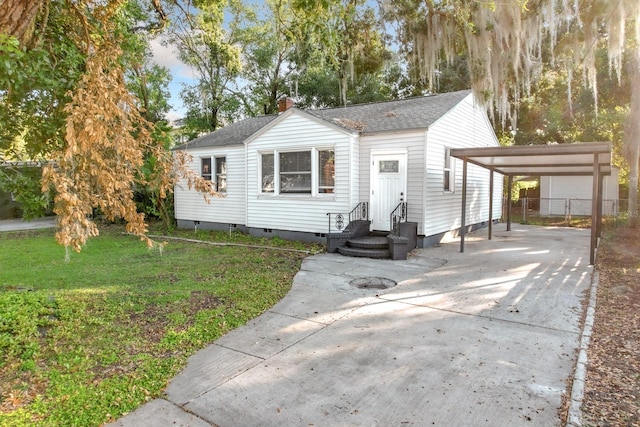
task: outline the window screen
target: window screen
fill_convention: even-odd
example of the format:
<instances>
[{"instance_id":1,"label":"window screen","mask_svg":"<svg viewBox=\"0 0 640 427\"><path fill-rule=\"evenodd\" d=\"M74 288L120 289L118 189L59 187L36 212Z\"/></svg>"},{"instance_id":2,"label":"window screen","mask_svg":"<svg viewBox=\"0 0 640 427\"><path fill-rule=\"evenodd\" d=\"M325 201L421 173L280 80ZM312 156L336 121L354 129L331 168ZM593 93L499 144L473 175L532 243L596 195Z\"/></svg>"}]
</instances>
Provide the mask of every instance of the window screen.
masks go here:
<instances>
[{"instance_id":1,"label":"window screen","mask_svg":"<svg viewBox=\"0 0 640 427\"><path fill-rule=\"evenodd\" d=\"M311 151L302 151L300 152L287 152L279 154L280 193L311 193Z\"/></svg>"},{"instance_id":2,"label":"window screen","mask_svg":"<svg viewBox=\"0 0 640 427\"><path fill-rule=\"evenodd\" d=\"M318 193L333 193L335 184L335 167L334 150L322 150L318 152L318 170L319 178Z\"/></svg>"}]
</instances>

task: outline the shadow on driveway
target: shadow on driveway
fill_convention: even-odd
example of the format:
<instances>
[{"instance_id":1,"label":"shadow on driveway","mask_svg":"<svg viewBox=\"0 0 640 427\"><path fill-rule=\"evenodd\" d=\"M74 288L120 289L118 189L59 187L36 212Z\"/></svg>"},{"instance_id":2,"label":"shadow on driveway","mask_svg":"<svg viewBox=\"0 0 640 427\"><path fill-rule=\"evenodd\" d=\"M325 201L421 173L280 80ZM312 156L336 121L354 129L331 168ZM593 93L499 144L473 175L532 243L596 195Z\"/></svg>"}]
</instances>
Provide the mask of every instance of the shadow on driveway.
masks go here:
<instances>
[{"instance_id":1,"label":"shadow on driveway","mask_svg":"<svg viewBox=\"0 0 640 427\"><path fill-rule=\"evenodd\" d=\"M158 398L112 424L122 426L188 425L192 426L375 425L412 425L551 426L563 424L559 411L575 366L585 303L593 272L589 262L590 230L515 225L510 233L495 226L493 240L487 240L483 230L467 236L464 254L456 241L431 248L415 250L407 261L394 261L346 258L336 254L322 254L306 258L289 294L272 309L192 356L185 371L171 381L162 400ZM386 289L362 289L350 284L356 279L382 278L398 284Z\"/></svg>"}]
</instances>

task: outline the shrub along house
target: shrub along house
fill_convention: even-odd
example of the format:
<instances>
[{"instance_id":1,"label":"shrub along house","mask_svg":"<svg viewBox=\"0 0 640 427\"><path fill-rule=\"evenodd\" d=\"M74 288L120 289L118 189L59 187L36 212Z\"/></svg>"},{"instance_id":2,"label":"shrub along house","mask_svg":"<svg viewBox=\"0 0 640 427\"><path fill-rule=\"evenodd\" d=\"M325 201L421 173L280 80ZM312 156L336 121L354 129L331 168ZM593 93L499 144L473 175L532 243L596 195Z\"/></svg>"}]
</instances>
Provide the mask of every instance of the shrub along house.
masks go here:
<instances>
[{"instance_id":1,"label":"shrub along house","mask_svg":"<svg viewBox=\"0 0 640 427\"><path fill-rule=\"evenodd\" d=\"M461 161L449 156L449 149L498 146L497 139L483 107L476 104L470 90L409 99L316 110L285 108L277 115L246 119L177 147L193 156L190 166L215 183L216 187L225 197L212 199L209 204L196 192L180 182L175 189L175 215L179 227L227 230L238 229L256 236L277 236L288 239L327 242L330 252L351 244L348 240L373 231L384 234L403 228L403 235L409 238L408 249L435 244L460 230L461 176ZM468 176L468 198L470 205L465 223L472 226L484 225L489 219L489 171L471 164ZM494 186L493 218L501 216L501 176ZM381 253L363 251L361 256L386 256L383 247Z\"/></svg>"}]
</instances>

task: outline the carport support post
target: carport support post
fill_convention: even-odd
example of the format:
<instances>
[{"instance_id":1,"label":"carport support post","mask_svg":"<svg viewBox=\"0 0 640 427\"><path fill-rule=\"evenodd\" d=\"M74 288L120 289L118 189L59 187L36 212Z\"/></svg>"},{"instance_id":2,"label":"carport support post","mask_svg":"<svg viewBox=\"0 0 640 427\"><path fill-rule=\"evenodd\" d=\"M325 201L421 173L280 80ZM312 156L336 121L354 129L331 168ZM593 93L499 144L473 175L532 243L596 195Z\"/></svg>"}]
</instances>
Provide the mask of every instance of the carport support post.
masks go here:
<instances>
[{"instance_id":1,"label":"carport support post","mask_svg":"<svg viewBox=\"0 0 640 427\"><path fill-rule=\"evenodd\" d=\"M464 246L466 223L466 209L467 183L467 159L466 156L463 160L463 172L462 195L461 223L460 237L461 235L460 244L460 253L464 252Z\"/></svg>"},{"instance_id":2,"label":"carport support post","mask_svg":"<svg viewBox=\"0 0 640 427\"><path fill-rule=\"evenodd\" d=\"M597 244L598 224L599 219L598 208L599 186L600 180L600 168L598 162L598 153L594 153L593 177L592 198L592 216L591 231L590 254L590 265L595 265L595 252Z\"/></svg>"},{"instance_id":3,"label":"carport support post","mask_svg":"<svg viewBox=\"0 0 640 427\"><path fill-rule=\"evenodd\" d=\"M507 206L507 231L511 231L511 204L512 186L512 182L513 178L510 174L508 177L508 185Z\"/></svg>"},{"instance_id":4,"label":"carport support post","mask_svg":"<svg viewBox=\"0 0 640 427\"><path fill-rule=\"evenodd\" d=\"M598 214L598 221L597 238L601 238L603 234L603 224L602 220L603 214L603 194L604 176L600 170L599 176L598 193L598 206L597 210Z\"/></svg>"},{"instance_id":5,"label":"carport support post","mask_svg":"<svg viewBox=\"0 0 640 427\"><path fill-rule=\"evenodd\" d=\"M492 169L490 172L489 195L489 214L488 235L488 239L491 240L492 238L493 210L493 204L494 182L494 172Z\"/></svg>"}]
</instances>

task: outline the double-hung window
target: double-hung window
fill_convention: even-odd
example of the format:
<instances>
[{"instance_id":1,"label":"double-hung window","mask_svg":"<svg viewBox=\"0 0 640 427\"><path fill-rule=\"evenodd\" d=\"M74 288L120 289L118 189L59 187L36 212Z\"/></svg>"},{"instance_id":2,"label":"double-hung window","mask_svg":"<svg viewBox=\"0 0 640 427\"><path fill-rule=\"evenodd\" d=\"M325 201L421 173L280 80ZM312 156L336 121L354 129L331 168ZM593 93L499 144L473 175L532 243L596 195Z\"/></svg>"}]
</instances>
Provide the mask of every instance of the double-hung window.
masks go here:
<instances>
[{"instance_id":1,"label":"double-hung window","mask_svg":"<svg viewBox=\"0 0 640 427\"><path fill-rule=\"evenodd\" d=\"M215 176L216 190L221 193L226 193L227 189L227 168L226 157L215 157Z\"/></svg>"},{"instance_id":2,"label":"double-hung window","mask_svg":"<svg viewBox=\"0 0 640 427\"><path fill-rule=\"evenodd\" d=\"M265 153L261 154L261 184L263 193L275 193L275 181L274 164L275 156L273 152L269 153Z\"/></svg>"},{"instance_id":3,"label":"double-hung window","mask_svg":"<svg viewBox=\"0 0 640 427\"><path fill-rule=\"evenodd\" d=\"M315 196L334 192L335 183L334 166L334 149L315 148L306 150L288 151L276 151L262 152L260 156L260 165L261 193L294 194Z\"/></svg>"},{"instance_id":4,"label":"double-hung window","mask_svg":"<svg viewBox=\"0 0 640 427\"><path fill-rule=\"evenodd\" d=\"M205 158L201 158L201 176L203 179L211 181L212 179L212 165L210 156Z\"/></svg>"},{"instance_id":5,"label":"double-hung window","mask_svg":"<svg viewBox=\"0 0 640 427\"><path fill-rule=\"evenodd\" d=\"M278 154L279 162L279 185L280 193L311 194L311 151L299 151L295 152L282 152Z\"/></svg>"},{"instance_id":6,"label":"double-hung window","mask_svg":"<svg viewBox=\"0 0 640 427\"><path fill-rule=\"evenodd\" d=\"M324 150L318 150L318 174L319 178L318 187L318 193L333 193L335 185L335 168L334 149L326 149Z\"/></svg>"},{"instance_id":7,"label":"double-hung window","mask_svg":"<svg viewBox=\"0 0 640 427\"><path fill-rule=\"evenodd\" d=\"M206 180L212 181L217 192L226 193L227 189L227 170L226 157L222 156L220 157L205 157L201 158L201 177Z\"/></svg>"}]
</instances>

